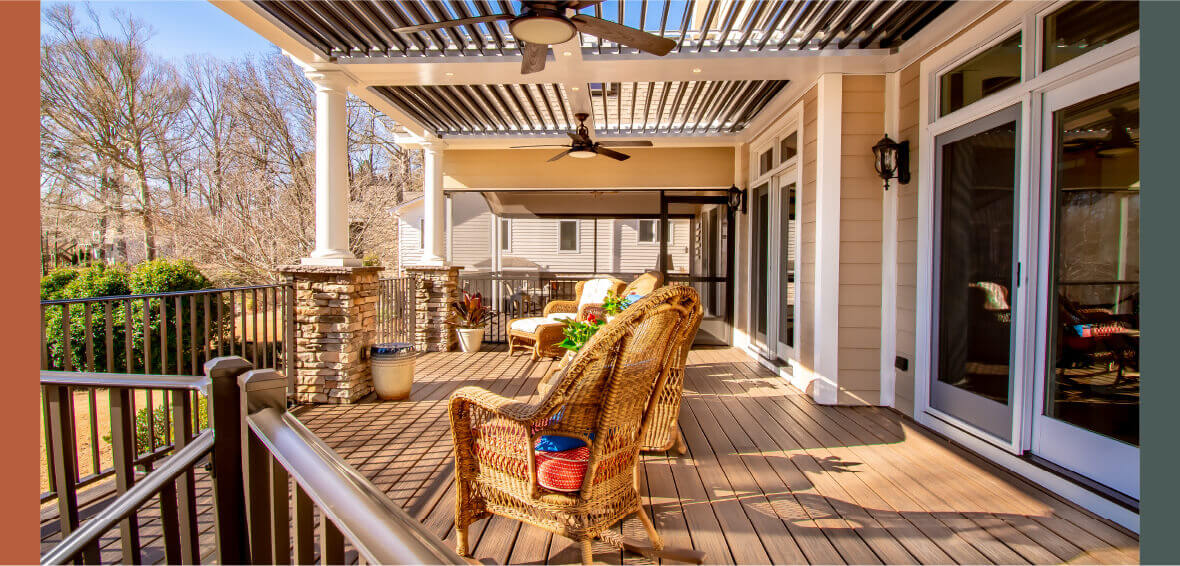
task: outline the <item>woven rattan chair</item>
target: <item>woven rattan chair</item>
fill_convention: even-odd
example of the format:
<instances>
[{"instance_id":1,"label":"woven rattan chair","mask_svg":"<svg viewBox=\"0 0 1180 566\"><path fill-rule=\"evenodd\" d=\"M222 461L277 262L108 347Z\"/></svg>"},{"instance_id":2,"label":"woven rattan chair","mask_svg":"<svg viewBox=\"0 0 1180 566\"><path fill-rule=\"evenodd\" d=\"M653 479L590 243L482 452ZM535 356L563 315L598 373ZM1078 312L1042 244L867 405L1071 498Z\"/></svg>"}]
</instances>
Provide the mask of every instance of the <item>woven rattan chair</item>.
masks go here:
<instances>
[{"instance_id":1,"label":"woven rattan chair","mask_svg":"<svg viewBox=\"0 0 1180 566\"><path fill-rule=\"evenodd\" d=\"M597 301L583 301L583 292L587 281L578 281L575 287L576 300L557 300L549 301L544 308L541 317L532 317L512 319L508 321L508 343L510 355L518 349L531 350L531 357L534 361L546 357L561 357L565 350L556 346L563 340L563 318L574 318L582 321L588 313L601 314L601 303ZM608 291L618 294L627 284L610 276Z\"/></svg>"},{"instance_id":2,"label":"woven rattan chair","mask_svg":"<svg viewBox=\"0 0 1180 566\"><path fill-rule=\"evenodd\" d=\"M697 551L666 549L650 518L641 506L637 470L641 441L669 372L669 359L680 354L679 346L691 330L693 314L700 310L698 294L687 286L661 288L620 314L612 323L599 330L574 358L555 386L535 404L527 404L474 387L463 387L451 395L449 409L455 454L457 551L469 556L468 528L474 521L494 514L522 521L580 542L583 562L592 562L591 541L597 537L619 547L657 557L699 562L705 557ZM588 457L579 490L572 492L551 491L540 485L534 444L542 435L571 437L586 442ZM609 528L632 513L638 513L653 546L641 546L624 540Z\"/></svg>"},{"instance_id":3,"label":"woven rattan chair","mask_svg":"<svg viewBox=\"0 0 1180 566\"><path fill-rule=\"evenodd\" d=\"M689 322L690 330L681 341L677 351L670 361L670 366L664 386L656 400L650 422L646 428L641 447L642 451L662 451L673 449L678 454L682 455L688 450L677 425L683 393L688 356L703 318L703 308L698 304Z\"/></svg>"}]
</instances>

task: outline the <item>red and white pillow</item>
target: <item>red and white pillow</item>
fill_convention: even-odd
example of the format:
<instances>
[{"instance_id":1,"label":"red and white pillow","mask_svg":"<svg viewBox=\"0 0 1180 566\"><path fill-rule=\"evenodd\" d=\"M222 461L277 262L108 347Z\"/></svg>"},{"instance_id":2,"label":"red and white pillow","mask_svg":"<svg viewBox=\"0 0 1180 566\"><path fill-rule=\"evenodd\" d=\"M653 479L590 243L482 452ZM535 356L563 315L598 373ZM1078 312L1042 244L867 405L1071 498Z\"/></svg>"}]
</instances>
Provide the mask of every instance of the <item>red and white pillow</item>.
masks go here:
<instances>
[{"instance_id":1,"label":"red and white pillow","mask_svg":"<svg viewBox=\"0 0 1180 566\"><path fill-rule=\"evenodd\" d=\"M563 492L576 492L580 490L586 472L588 460L590 453L589 447L583 446L560 452L535 451L538 484L546 489Z\"/></svg>"}]
</instances>

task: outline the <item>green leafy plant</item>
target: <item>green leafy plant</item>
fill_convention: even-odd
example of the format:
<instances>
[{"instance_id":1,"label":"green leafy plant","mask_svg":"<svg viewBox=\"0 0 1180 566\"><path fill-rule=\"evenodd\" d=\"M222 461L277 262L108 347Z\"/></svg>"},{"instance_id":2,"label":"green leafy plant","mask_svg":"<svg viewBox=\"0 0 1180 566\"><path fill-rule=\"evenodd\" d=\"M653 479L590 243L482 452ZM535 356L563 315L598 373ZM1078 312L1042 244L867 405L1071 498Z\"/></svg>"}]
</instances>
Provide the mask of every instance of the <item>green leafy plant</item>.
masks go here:
<instances>
[{"instance_id":1,"label":"green leafy plant","mask_svg":"<svg viewBox=\"0 0 1180 566\"><path fill-rule=\"evenodd\" d=\"M482 295L478 292L473 295L464 291L461 300L452 302L449 323L456 327L468 329L482 327L495 314L484 305Z\"/></svg>"},{"instance_id":2,"label":"green leafy plant","mask_svg":"<svg viewBox=\"0 0 1180 566\"><path fill-rule=\"evenodd\" d=\"M625 297L621 297L613 291L608 292L603 304L603 309L606 314L613 316L617 315L631 305L637 300L638 295L629 295Z\"/></svg>"},{"instance_id":3,"label":"green leafy plant","mask_svg":"<svg viewBox=\"0 0 1180 566\"><path fill-rule=\"evenodd\" d=\"M591 313L584 322L571 319L564 321L563 333L564 337L563 341L557 345L565 349L573 351L579 351L601 327L605 325L605 321L599 319Z\"/></svg>"},{"instance_id":4,"label":"green leafy plant","mask_svg":"<svg viewBox=\"0 0 1180 566\"><path fill-rule=\"evenodd\" d=\"M135 418L135 431L136 453L141 455L150 452L152 448L151 437L155 436L155 446L160 447L169 444L172 440L172 431L169 426L169 414L170 407L166 404L156 405L152 410L152 418L149 423L148 410L147 406L137 410ZM197 407L197 425L193 432L208 428L208 402L204 396L199 396ZM102 438L104 442L111 443L111 435L104 435Z\"/></svg>"}]
</instances>

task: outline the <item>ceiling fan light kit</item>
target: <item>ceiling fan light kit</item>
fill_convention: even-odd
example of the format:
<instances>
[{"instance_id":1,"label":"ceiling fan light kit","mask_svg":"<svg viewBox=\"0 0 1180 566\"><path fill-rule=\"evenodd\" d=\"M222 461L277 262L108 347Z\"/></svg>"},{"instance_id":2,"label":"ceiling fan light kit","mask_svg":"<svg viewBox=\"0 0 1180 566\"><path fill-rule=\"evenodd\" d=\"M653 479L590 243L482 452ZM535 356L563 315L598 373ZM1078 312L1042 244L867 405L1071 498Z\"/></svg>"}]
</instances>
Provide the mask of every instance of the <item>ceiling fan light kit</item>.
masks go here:
<instances>
[{"instance_id":1,"label":"ceiling fan light kit","mask_svg":"<svg viewBox=\"0 0 1180 566\"><path fill-rule=\"evenodd\" d=\"M584 123L590 116L585 113L576 113L575 118L580 122L576 131L567 133L571 140L571 144L546 144L522 146L513 146L513 149L544 147L560 147L569 148L547 160L552 163L566 156L582 159L592 158L601 155L619 161L627 160L631 156L610 149L606 146L621 147L652 147L652 142L647 140L593 142L589 136L589 130Z\"/></svg>"},{"instance_id":2,"label":"ceiling fan light kit","mask_svg":"<svg viewBox=\"0 0 1180 566\"><path fill-rule=\"evenodd\" d=\"M509 29L515 38L526 43L532 44L553 45L563 43L573 38L576 32L575 27L565 18L553 15L543 14L538 14L531 17L523 17L512 20L509 25Z\"/></svg>"}]
</instances>

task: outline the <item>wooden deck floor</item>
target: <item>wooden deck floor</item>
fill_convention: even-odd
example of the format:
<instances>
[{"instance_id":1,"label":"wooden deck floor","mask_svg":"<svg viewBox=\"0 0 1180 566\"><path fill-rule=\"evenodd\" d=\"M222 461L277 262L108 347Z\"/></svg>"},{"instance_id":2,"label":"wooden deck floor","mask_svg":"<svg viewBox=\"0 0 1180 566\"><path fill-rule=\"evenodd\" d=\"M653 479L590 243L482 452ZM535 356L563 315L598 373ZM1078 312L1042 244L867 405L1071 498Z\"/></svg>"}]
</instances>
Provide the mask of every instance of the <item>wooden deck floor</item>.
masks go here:
<instances>
[{"instance_id":1,"label":"wooden deck floor","mask_svg":"<svg viewBox=\"0 0 1180 566\"><path fill-rule=\"evenodd\" d=\"M735 349L706 349L691 353L680 426L691 451L682 458L663 454L645 455L643 490L646 503L668 544L705 550L710 563L871 564L875 563L996 564L1051 563L1138 563L1138 538L942 440L888 409L818 406ZM310 407L298 417L352 464L440 537L454 541L453 477L446 400L452 390L472 384L509 396L528 399L550 364L493 350L474 354L448 353L424 355L417 364L414 390L409 401ZM576 546L568 540L511 520L496 517L474 524L470 538L477 558L498 563L531 564L573 564L581 560ZM598 544L595 559L611 563L643 563L647 559ZM633 516L622 524L623 533L643 541L642 528Z\"/></svg>"}]
</instances>

